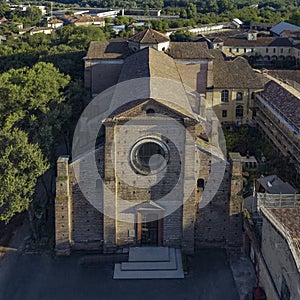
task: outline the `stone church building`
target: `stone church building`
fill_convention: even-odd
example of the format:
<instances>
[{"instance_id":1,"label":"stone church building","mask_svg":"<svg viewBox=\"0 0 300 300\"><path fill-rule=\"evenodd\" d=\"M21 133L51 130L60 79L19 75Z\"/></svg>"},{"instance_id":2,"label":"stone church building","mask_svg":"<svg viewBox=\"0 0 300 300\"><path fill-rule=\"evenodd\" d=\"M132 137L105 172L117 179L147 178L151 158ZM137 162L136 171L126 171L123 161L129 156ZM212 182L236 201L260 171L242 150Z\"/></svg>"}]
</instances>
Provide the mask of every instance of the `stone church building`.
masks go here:
<instances>
[{"instance_id":1,"label":"stone church building","mask_svg":"<svg viewBox=\"0 0 300 300\"><path fill-rule=\"evenodd\" d=\"M98 123L98 134L95 142L88 140L89 132L80 127L81 137L72 143L82 149L78 155L58 157L57 168L55 210L56 255L68 255L73 250L96 250L105 253L115 253L131 246L168 246L182 249L186 253L192 253L199 247L219 247L239 250L242 244L242 198L240 194L243 186L241 157L229 152L228 159L220 149L218 118L222 123L239 121L246 122L251 118L251 94L261 88L261 83L245 60L241 58L228 62L218 50L209 50L205 43L171 43L167 37L151 29L147 29L125 40L116 39L109 42L92 42L85 58L85 85L93 97L113 86L118 85L106 98L113 108L105 118ZM85 164L88 156L92 157L96 165L96 175ZM92 108L95 114L103 102L96 102ZM133 82L132 90L123 89L129 81ZM217 117L208 118L212 107ZM131 99L131 95L135 90L141 96ZM134 80L147 79L141 86ZM193 90L198 96L192 98Z\"/></svg>"}]
</instances>

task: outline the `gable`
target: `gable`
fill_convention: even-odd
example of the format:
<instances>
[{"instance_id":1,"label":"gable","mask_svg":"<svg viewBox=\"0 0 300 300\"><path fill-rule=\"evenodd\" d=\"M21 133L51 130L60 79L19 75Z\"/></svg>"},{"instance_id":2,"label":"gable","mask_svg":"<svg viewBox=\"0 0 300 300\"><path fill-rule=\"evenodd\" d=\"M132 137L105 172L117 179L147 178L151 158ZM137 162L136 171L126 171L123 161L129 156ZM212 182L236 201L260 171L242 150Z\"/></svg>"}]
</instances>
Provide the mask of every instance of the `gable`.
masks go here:
<instances>
[{"instance_id":1,"label":"gable","mask_svg":"<svg viewBox=\"0 0 300 300\"><path fill-rule=\"evenodd\" d=\"M132 118L142 116L146 116L149 109L153 110L155 114L159 114L168 116L177 119L188 118L195 121L197 120L189 113L185 112L183 108L172 105L172 106L166 101L154 99L141 99L139 100L135 100L125 104L110 114L110 117L119 118Z\"/></svg>"}]
</instances>

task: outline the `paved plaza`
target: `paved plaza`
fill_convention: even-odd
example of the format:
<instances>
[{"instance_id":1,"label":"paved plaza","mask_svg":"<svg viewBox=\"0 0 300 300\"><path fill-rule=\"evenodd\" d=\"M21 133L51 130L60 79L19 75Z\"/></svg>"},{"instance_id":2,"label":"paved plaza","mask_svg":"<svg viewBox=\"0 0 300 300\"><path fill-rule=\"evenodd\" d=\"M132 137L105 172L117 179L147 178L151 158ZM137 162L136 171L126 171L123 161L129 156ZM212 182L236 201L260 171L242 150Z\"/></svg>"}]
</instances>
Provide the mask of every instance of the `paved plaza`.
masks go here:
<instances>
[{"instance_id":1,"label":"paved plaza","mask_svg":"<svg viewBox=\"0 0 300 300\"><path fill-rule=\"evenodd\" d=\"M27 255L18 253L11 253L14 257L10 259L10 268L4 267L8 260L0 263L1 270L0 283L0 300L36 300L41 299L58 300L63 299L82 300L119 300L134 299L145 300L213 300L238 300L239 297L225 251L207 249L199 252L191 259L189 274L183 279L145 280L113 280L114 263L106 263L90 265L80 265L80 255L63 258L58 258L47 255Z\"/></svg>"}]
</instances>

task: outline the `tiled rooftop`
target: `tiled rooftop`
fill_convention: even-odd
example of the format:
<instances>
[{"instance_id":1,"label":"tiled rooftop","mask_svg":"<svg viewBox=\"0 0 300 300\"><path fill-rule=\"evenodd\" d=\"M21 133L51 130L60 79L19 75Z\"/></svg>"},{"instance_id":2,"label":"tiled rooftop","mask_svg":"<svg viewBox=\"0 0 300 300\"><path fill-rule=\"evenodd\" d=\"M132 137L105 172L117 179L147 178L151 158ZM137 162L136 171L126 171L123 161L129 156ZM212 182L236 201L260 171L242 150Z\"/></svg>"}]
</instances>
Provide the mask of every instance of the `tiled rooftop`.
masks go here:
<instances>
[{"instance_id":1,"label":"tiled rooftop","mask_svg":"<svg viewBox=\"0 0 300 300\"><path fill-rule=\"evenodd\" d=\"M170 42L170 47L167 52L172 58L177 59L212 59L213 55L209 53L207 43L199 42L172 42L171 44Z\"/></svg>"},{"instance_id":2,"label":"tiled rooftop","mask_svg":"<svg viewBox=\"0 0 300 300\"><path fill-rule=\"evenodd\" d=\"M85 58L88 59L109 59L124 58L128 56L133 53L132 52L128 46L127 40L123 39L116 39L106 42L102 42L92 41L89 47L88 52Z\"/></svg>"},{"instance_id":3,"label":"tiled rooftop","mask_svg":"<svg viewBox=\"0 0 300 300\"><path fill-rule=\"evenodd\" d=\"M297 242L300 242L300 208L272 208L274 209L269 209L270 211L276 218L288 231L292 239L296 242L296 246L297 246ZM297 251L300 251L299 247Z\"/></svg>"},{"instance_id":4,"label":"tiled rooftop","mask_svg":"<svg viewBox=\"0 0 300 300\"><path fill-rule=\"evenodd\" d=\"M104 20L105 19L97 16L94 16L82 14L83 15L65 15L61 18L63 18L67 20L72 23L77 23L94 22L99 22Z\"/></svg>"},{"instance_id":5,"label":"tiled rooftop","mask_svg":"<svg viewBox=\"0 0 300 300\"><path fill-rule=\"evenodd\" d=\"M269 69L268 74L277 78L278 78L283 81L294 81L300 84L300 70L270 70ZM300 48L300 45L299 46Z\"/></svg>"},{"instance_id":6,"label":"tiled rooftop","mask_svg":"<svg viewBox=\"0 0 300 300\"><path fill-rule=\"evenodd\" d=\"M128 40L133 42L147 44L155 44L159 43L168 42L170 39L166 36L152 29L149 28L142 31L141 31L134 35L130 37L129 38Z\"/></svg>"},{"instance_id":7,"label":"tiled rooftop","mask_svg":"<svg viewBox=\"0 0 300 300\"><path fill-rule=\"evenodd\" d=\"M263 84L260 79L250 66L247 61L247 60L241 57L238 57L233 60L225 60L220 50L210 50L210 53L214 56L213 65L213 83L215 88L244 88L261 89L263 88Z\"/></svg>"},{"instance_id":8,"label":"tiled rooftop","mask_svg":"<svg viewBox=\"0 0 300 300\"><path fill-rule=\"evenodd\" d=\"M245 38L229 37L224 39L223 38L225 47L226 46L239 47L279 47L288 47L292 46L292 44L288 38L265 37L258 37L257 40L248 40Z\"/></svg>"},{"instance_id":9,"label":"tiled rooftop","mask_svg":"<svg viewBox=\"0 0 300 300\"><path fill-rule=\"evenodd\" d=\"M300 131L300 99L295 96L279 84L272 80L265 85L265 89L262 93L263 98L273 106L286 120L290 122Z\"/></svg>"}]
</instances>

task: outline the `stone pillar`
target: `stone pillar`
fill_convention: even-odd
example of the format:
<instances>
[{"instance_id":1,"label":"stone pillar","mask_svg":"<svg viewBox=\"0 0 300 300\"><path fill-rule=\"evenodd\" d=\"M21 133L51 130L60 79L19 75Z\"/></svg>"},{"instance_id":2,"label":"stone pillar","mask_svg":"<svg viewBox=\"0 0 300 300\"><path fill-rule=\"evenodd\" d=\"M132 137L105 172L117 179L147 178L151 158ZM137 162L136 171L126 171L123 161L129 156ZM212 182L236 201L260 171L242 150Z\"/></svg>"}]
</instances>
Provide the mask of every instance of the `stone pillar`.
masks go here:
<instances>
[{"instance_id":1,"label":"stone pillar","mask_svg":"<svg viewBox=\"0 0 300 300\"><path fill-rule=\"evenodd\" d=\"M116 222L115 218L109 217L113 215L116 216L116 182L114 160L112 156L114 153L113 149L114 137L114 123L107 121L105 124L105 137L106 135L105 151L104 155L105 159L104 166L104 184L105 186L103 192L103 253L111 253L115 252L116 248Z\"/></svg>"},{"instance_id":2,"label":"stone pillar","mask_svg":"<svg viewBox=\"0 0 300 300\"><path fill-rule=\"evenodd\" d=\"M55 249L56 255L70 255L72 236L71 237L72 230L72 208L70 192L69 183L69 173L68 166L69 156L60 156L57 161L57 170L56 187L55 210Z\"/></svg>"},{"instance_id":3,"label":"stone pillar","mask_svg":"<svg viewBox=\"0 0 300 300\"><path fill-rule=\"evenodd\" d=\"M213 88L213 80L214 82L213 77L213 60L211 60L208 62L207 75L207 88L209 89Z\"/></svg>"},{"instance_id":4,"label":"stone pillar","mask_svg":"<svg viewBox=\"0 0 300 300\"><path fill-rule=\"evenodd\" d=\"M183 193L183 198L188 197L188 199L183 203L182 232L182 249L184 253L190 254L194 254L194 242L195 222L195 218L196 198L195 191L196 185L194 176L195 176L194 170L195 166L195 148L193 142L186 139L185 144L184 162L182 162L184 165ZM190 190L194 191L188 196Z\"/></svg>"},{"instance_id":5,"label":"stone pillar","mask_svg":"<svg viewBox=\"0 0 300 300\"><path fill-rule=\"evenodd\" d=\"M243 243L242 224L243 221L242 216L242 205L243 201L242 192L243 187L242 164L242 159L239 153L230 152L229 156L231 164L231 176L230 193L229 216L229 223L227 235L227 246L229 250L240 251Z\"/></svg>"}]
</instances>

